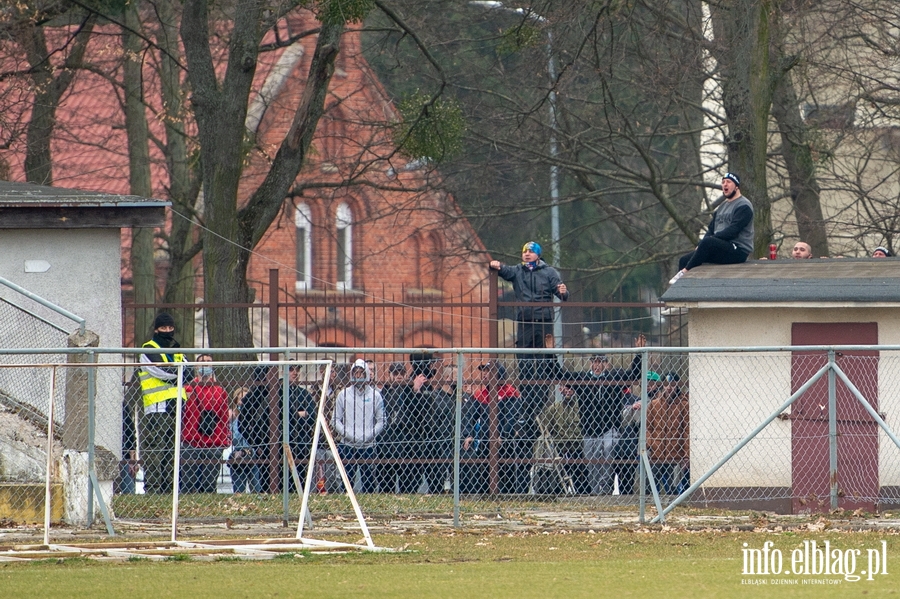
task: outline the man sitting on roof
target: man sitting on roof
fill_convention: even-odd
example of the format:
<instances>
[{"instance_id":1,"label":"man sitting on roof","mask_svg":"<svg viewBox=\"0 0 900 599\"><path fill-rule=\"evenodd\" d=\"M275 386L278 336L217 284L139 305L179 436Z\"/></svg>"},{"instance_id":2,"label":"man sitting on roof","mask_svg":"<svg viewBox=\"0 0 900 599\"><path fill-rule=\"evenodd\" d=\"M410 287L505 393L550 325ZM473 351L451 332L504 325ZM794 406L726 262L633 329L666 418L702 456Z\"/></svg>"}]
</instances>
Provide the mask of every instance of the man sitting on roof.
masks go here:
<instances>
[{"instance_id":1,"label":"man sitting on roof","mask_svg":"<svg viewBox=\"0 0 900 599\"><path fill-rule=\"evenodd\" d=\"M728 172L722 179L722 189L726 200L716 209L706 234L695 250L681 257L679 261L679 272L670 280L670 284L674 284L689 270L704 263L725 264L736 264L745 262L753 250L754 234L753 220L754 216L752 204L747 198L741 195L739 178L736 174Z\"/></svg>"}]
</instances>

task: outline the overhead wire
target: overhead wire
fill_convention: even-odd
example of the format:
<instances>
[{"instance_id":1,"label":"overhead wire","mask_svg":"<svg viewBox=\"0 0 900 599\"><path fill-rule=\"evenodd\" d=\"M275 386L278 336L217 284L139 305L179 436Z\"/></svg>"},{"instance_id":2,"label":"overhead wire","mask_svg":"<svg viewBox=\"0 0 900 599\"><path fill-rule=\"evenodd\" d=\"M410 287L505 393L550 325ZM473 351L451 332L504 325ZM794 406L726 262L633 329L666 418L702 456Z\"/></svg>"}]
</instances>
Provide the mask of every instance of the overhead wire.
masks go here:
<instances>
[{"instance_id":1,"label":"overhead wire","mask_svg":"<svg viewBox=\"0 0 900 599\"><path fill-rule=\"evenodd\" d=\"M495 323L504 320L464 314L417 306L393 299L384 298L372 293L360 290L354 290L354 295L364 297L374 301L429 313L474 321L481 323ZM170 206L171 212L202 230L211 234L253 256L291 272L299 274L301 272L293 266L285 264L270 256L257 251L253 248L247 248L209 228L191 216L183 214ZM650 314L640 317L592 321L583 321L581 325L603 325L642 321L653 318ZM317 283L337 290L336 284L314 276L310 273L310 278Z\"/></svg>"}]
</instances>

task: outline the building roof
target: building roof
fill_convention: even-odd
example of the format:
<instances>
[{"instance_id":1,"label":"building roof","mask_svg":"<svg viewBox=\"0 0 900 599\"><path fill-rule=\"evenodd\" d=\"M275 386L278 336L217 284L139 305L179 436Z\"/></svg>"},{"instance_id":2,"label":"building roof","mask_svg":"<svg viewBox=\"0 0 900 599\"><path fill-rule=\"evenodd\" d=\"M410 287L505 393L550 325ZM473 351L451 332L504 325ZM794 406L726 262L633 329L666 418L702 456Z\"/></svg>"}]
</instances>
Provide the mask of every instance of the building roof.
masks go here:
<instances>
[{"instance_id":1,"label":"building roof","mask_svg":"<svg viewBox=\"0 0 900 599\"><path fill-rule=\"evenodd\" d=\"M0 181L0 229L43 228L96 228L157 227L163 225L165 217L165 208L171 205L169 201L130 195L122 195L38 185L28 183Z\"/></svg>"},{"instance_id":2,"label":"building roof","mask_svg":"<svg viewBox=\"0 0 900 599\"><path fill-rule=\"evenodd\" d=\"M808 307L817 304L886 304L900 303L900 259L845 258L832 259L753 261L737 265L705 265L691 270L661 296L662 301L674 306L697 306L704 304L708 307L739 304L774 303L791 304L801 302Z\"/></svg>"}]
</instances>

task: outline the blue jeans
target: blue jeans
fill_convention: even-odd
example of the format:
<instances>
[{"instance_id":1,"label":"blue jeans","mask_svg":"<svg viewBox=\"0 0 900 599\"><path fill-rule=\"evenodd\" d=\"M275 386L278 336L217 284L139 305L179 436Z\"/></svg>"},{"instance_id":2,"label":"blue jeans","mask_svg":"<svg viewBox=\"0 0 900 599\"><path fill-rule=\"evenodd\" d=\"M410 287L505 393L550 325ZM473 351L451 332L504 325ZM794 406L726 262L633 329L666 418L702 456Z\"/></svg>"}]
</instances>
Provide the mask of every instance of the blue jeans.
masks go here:
<instances>
[{"instance_id":1,"label":"blue jeans","mask_svg":"<svg viewBox=\"0 0 900 599\"><path fill-rule=\"evenodd\" d=\"M247 450L236 450L232 455L229 466L232 482L232 488L234 493L244 493L249 484L249 493L262 493L262 486L260 468L259 464L251 462L253 455ZM241 454L235 457L234 453Z\"/></svg>"},{"instance_id":2,"label":"blue jeans","mask_svg":"<svg viewBox=\"0 0 900 599\"><path fill-rule=\"evenodd\" d=\"M374 479L371 464L347 464L347 461L353 460L370 459L375 458L375 447L357 448L342 444L338 448L339 455L345 466L351 485L355 484L356 471L360 472L360 484L357 490L360 493L370 493L374 491Z\"/></svg>"},{"instance_id":3,"label":"blue jeans","mask_svg":"<svg viewBox=\"0 0 900 599\"><path fill-rule=\"evenodd\" d=\"M672 494L676 493L679 481L674 479L677 464L671 463L656 463L651 465L651 469L658 491L662 494Z\"/></svg>"},{"instance_id":4,"label":"blue jeans","mask_svg":"<svg viewBox=\"0 0 900 599\"><path fill-rule=\"evenodd\" d=\"M135 494L135 477L131 470L130 462L127 458L120 461L120 471L118 491L119 494Z\"/></svg>"}]
</instances>

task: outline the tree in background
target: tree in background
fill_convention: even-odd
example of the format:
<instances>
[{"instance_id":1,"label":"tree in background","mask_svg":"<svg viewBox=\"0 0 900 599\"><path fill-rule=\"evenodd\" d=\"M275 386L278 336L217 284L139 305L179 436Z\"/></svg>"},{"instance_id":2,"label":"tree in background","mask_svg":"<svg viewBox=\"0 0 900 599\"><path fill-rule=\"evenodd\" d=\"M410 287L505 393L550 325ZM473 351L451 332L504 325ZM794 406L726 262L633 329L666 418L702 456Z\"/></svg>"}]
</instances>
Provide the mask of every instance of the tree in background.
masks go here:
<instances>
[{"instance_id":1,"label":"tree in background","mask_svg":"<svg viewBox=\"0 0 900 599\"><path fill-rule=\"evenodd\" d=\"M171 1L73 4L68 2L54 4L62 16L50 21L26 11L30 26L43 26L53 33L42 69L63 81L75 81L80 71L96 86L92 94L118 99L116 111L95 115L83 110L75 123L71 107L59 122L69 128L65 139L71 154L54 166L66 175L84 175L84 167L69 161L74 147L84 145L83 155L107 171L121 160L108 161L107 156L127 153L129 193L148 196L156 194L173 200L173 219L163 231L135 230L130 241L136 303L151 304L162 298L165 303L190 303L195 300L194 257L202 250L205 277L205 301L210 304L251 303L246 267L255 246L286 205L285 198L298 197L312 188L343 189L351 185L365 185L388 190L427 191L431 186L425 178L410 185L409 176L385 184L383 173L372 179L372 165L392 157L402 171L411 158L402 157L396 147L376 150L391 127L404 157L414 154L430 164L441 160L445 144L453 145L453 108L436 93L401 106L401 116L409 117L396 123L390 123L390 115L374 125L372 139L354 139L359 153L353 165L342 164L341 178L297 177L309 154L309 146L325 107L325 99L346 21L358 21L374 5L368 1L324 0L312 5L321 22L279 38L285 29L285 15L295 6L285 5L278 12L251 2L209 7L201 1L183 5ZM316 38L312 67L303 86L304 94L295 107L294 122L274 152L257 145L257 129L268 92L253 87L257 60L267 53L279 52L307 38ZM208 311L210 343L216 347L252 345L246 309ZM102 22L101 38L77 70L64 53L69 46L85 45L65 22ZM127 147L90 139L79 126L96 131L119 121L127 132ZM24 123L40 112L34 108L38 85L31 86L31 95L13 85L2 88L13 99L4 108L19 99ZM256 177L261 163L266 170L257 188L237 190L252 155ZM24 128L9 131L8 147L22 147L18 140L27 137L30 157L35 135ZM156 263L160 252L166 256L166 279L161 298L157 296ZM193 313L176 314L179 328L190 339L194 317ZM35 66L5 73L5 82L34 75ZM25 64L24 49L12 52L4 66ZM421 202L396 208L399 216L410 209L425 209ZM137 330L153 316L138 311ZM40 138L49 152L52 130ZM42 162L48 176L54 161L49 157Z\"/></svg>"},{"instance_id":2,"label":"tree in background","mask_svg":"<svg viewBox=\"0 0 900 599\"><path fill-rule=\"evenodd\" d=\"M862 251L841 240L850 237L859 249L875 235L889 243L897 186L890 164L891 127L897 127L895 63L897 4L882 1L784 2L745 0L705 3L698 0L498 3L444 2L439 7L425 0L398 0L394 3L444 66L448 91L460 102L469 125L462 156L442 167L447 184L494 253L512 258L522 236L548 242L551 166L558 170L562 228L562 265L576 289L589 289L588 297L612 297L619 284L644 265L655 265L659 272L647 282L658 289L671 274L671 259L694 244L721 197L716 191L721 174L730 168L740 173L757 213L756 256L765 254L770 243L798 237L811 242L817 255L828 255L836 241L838 253ZM420 74L408 36L373 17L368 23L367 55L396 99L436 83L430 74ZM833 117L849 105L857 115L838 128ZM547 108L555 93L557 119L549 119ZM548 47L556 64L555 75L548 78ZM600 280L604 272L619 272L617 278ZM864 120L856 106L867 106Z\"/></svg>"},{"instance_id":3,"label":"tree in background","mask_svg":"<svg viewBox=\"0 0 900 599\"><path fill-rule=\"evenodd\" d=\"M77 80L79 69L102 74L120 99L128 136L133 193L147 189L146 147L162 152L166 189L179 215L165 231L155 232L169 263L165 302L193 301L194 257L202 250L207 303L250 302L246 271L251 250L282 211L285 199L313 190L360 185L421 191L437 186L452 192L495 256L514 260L524 238L535 238L549 249L549 208L556 188L561 215L562 266L575 291L587 299L605 299L624 291L641 300L647 287L659 289L672 272L671 260L694 244L716 205L718 178L728 168L739 171L757 211L757 255L770 243L798 236L811 243L817 255L867 253L874 243L892 246L900 211L898 172L897 2L728 0L713 5L696 0L580 0L503 5L457 0L323 0L312 5L322 26L280 37L275 34L291 6L262 8L249 0L220 5L197 1L67 3L20 2L30 26L69 32L27 55L21 43L0 74L4 148L27 136L29 173L48 181L46 136L59 134L58 123L37 118L66 96L58 89ZM327 182L300 175L317 124L327 116L324 101L343 31L365 17L365 52L402 114L389 147L377 139L359 140L360 158ZM260 149L247 122L248 106L260 96L253 83L260 57L296 42L302 36L316 36L315 56L291 128L274 148ZM124 60L76 64L88 27L115 27ZM238 347L250 343L246 311L210 311L211 344ZM389 160L392 172L420 171L415 188L371 176L378 160ZM265 174L248 194L237 190L251 155L265 157ZM149 289L153 260L133 264L136 288ZM161 83L154 88L135 66L153 66ZM138 231L135 257L148 256L148 235ZM17 29L6 10L0 29L9 41ZM423 207L413 200L396 210L396 217ZM38 93L47 93L40 110L30 111Z\"/></svg>"}]
</instances>

